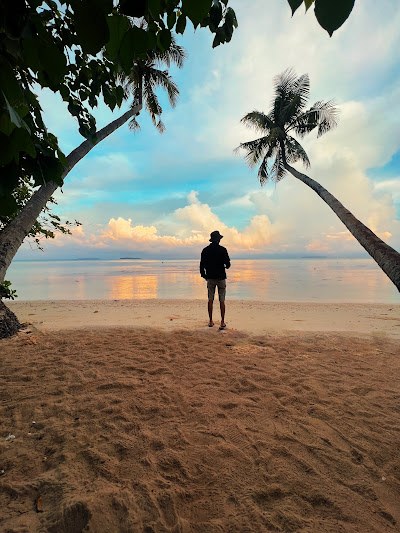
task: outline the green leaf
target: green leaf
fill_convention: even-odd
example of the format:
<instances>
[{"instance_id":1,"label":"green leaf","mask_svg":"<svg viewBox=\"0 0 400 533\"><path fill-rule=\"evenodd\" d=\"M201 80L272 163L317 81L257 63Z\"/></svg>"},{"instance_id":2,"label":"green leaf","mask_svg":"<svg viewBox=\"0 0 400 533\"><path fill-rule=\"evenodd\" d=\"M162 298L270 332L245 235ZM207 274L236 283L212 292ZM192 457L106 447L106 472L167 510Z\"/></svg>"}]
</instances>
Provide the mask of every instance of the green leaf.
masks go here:
<instances>
[{"instance_id":1,"label":"green leaf","mask_svg":"<svg viewBox=\"0 0 400 533\"><path fill-rule=\"evenodd\" d=\"M39 71L41 68L41 62L39 58L38 48L40 41L33 39L29 40L25 39L22 41L23 53L24 57L30 69L35 72Z\"/></svg>"},{"instance_id":2,"label":"green leaf","mask_svg":"<svg viewBox=\"0 0 400 533\"><path fill-rule=\"evenodd\" d=\"M51 84L55 86L59 85L66 73L66 59L63 52L53 43L39 43L38 52L41 65L41 70L45 72Z\"/></svg>"},{"instance_id":3,"label":"green leaf","mask_svg":"<svg viewBox=\"0 0 400 533\"><path fill-rule=\"evenodd\" d=\"M113 0L97 0L97 3L100 9L106 14L107 14L111 12L113 7Z\"/></svg>"},{"instance_id":4,"label":"green leaf","mask_svg":"<svg viewBox=\"0 0 400 533\"><path fill-rule=\"evenodd\" d=\"M35 180L35 185L38 185L52 181L56 182L60 187L63 183L61 177L64 170L64 167L60 160L54 157L46 156L41 155L39 163L41 172L40 177L37 175L34 176Z\"/></svg>"},{"instance_id":5,"label":"green leaf","mask_svg":"<svg viewBox=\"0 0 400 533\"><path fill-rule=\"evenodd\" d=\"M222 19L222 5L219 3L211 5L210 14L209 27L211 31L215 33Z\"/></svg>"},{"instance_id":6,"label":"green leaf","mask_svg":"<svg viewBox=\"0 0 400 533\"><path fill-rule=\"evenodd\" d=\"M154 20L158 19L161 11L161 0L148 0L147 3L147 8Z\"/></svg>"},{"instance_id":7,"label":"green leaf","mask_svg":"<svg viewBox=\"0 0 400 533\"><path fill-rule=\"evenodd\" d=\"M129 20L125 16L119 15L113 15L107 18L108 28L109 26L110 39L106 45L106 49L111 58L114 59L118 54L121 44L122 40L124 36L130 28Z\"/></svg>"},{"instance_id":8,"label":"green leaf","mask_svg":"<svg viewBox=\"0 0 400 533\"><path fill-rule=\"evenodd\" d=\"M217 29L216 34L213 41L212 47L214 48L225 42L225 33L222 27L221 27Z\"/></svg>"},{"instance_id":9,"label":"green leaf","mask_svg":"<svg viewBox=\"0 0 400 533\"><path fill-rule=\"evenodd\" d=\"M238 23L236 17L236 15L233 9L229 7L226 12L225 19L225 21L230 25L228 26L232 27L232 33L233 31L233 27L237 28L238 27Z\"/></svg>"},{"instance_id":10,"label":"green leaf","mask_svg":"<svg viewBox=\"0 0 400 533\"><path fill-rule=\"evenodd\" d=\"M106 105L113 111L116 105L116 98L114 94L106 87L104 85L103 90L103 98Z\"/></svg>"},{"instance_id":11,"label":"green leaf","mask_svg":"<svg viewBox=\"0 0 400 533\"><path fill-rule=\"evenodd\" d=\"M172 39L170 30L166 29L162 29L157 35L157 44L161 51L164 51L168 49L171 44L171 39Z\"/></svg>"},{"instance_id":12,"label":"green leaf","mask_svg":"<svg viewBox=\"0 0 400 533\"><path fill-rule=\"evenodd\" d=\"M119 4L119 8L120 12L126 15L139 18L143 16L145 13L146 4L146 0L120 0Z\"/></svg>"},{"instance_id":13,"label":"green leaf","mask_svg":"<svg viewBox=\"0 0 400 533\"><path fill-rule=\"evenodd\" d=\"M2 298L11 299L13 300L18 297L16 290L12 289L11 288L11 282L4 279L4 283L0 284L0 297Z\"/></svg>"},{"instance_id":14,"label":"green leaf","mask_svg":"<svg viewBox=\"0 0 400 533\"><path fill-rule=\"evenodd\" d=\"M0 195L6 195L11 193L21 182L21 171L18 165L14 161L9 164L3 165L2 172L4 176L7 176L7 179L0 179ZM0 135L0 155L3 151L3 144L5 144L10 140Z\"/></svg>"},{"instance_id":15,"label":"green leaf","mask_svg":"<svg viewBox=\"0 0 400 533\"><path fill-rule=\"evenodd\" d=\"M149 48L148 46L149 42L149 37L148 32L135 26L128 30L123 38L120 49L120 59L122 67L128 75L132 67L134 58L141 54L146 53Z\"/></svg>"},{"instance_id":16,"label":"green leaf","mask_svg":"<svg viewBox=\"0 0 400 533\"><path fill-rule=\"evenodd\" d=\"M17 211L18 207L16 200L11 195L7 194L8 195L0 195L0 211L3 217L4 216L11 216Z\"/></svg>"},{"instance_id":17,"label":"green leaf","mask_svg":"<svg viewBox=\"0 0 400 533\"><path fill-rule=\"evenodd\" d=\"M78 117L80 115L81 111L81 106L76 102L78 101L71 98L68 105L68 110L71 115L74 116Z\"/></svg>"},{"instance_id":18,"label":"green leaf","mask_svg":"<svg viewBox=\"0 0 400 533\"><path fill-rule=\"evenodd\" d=\"M1 85L1 89L3 93L7 98L10 104L16 109L24 100L24 96L21 90L20 84L16 77L14 72L8 61L0 57L0 68L1 76L0 81Z\"/></svg>"},{"instance_id":19,"label":"green leaf","mask_svg":"<svg viewBox=\"0 0 400 533\"><path fill-rule=\"evenodd\" d=\"M69 166L67 158L63 152L59 149L57 149L57 152L58 158L60 161L64 166L64 167L68 167Z\"/></svg>"},{"instance_id":20,"label":"green leaf","mask_svg":"<svg viewBox=\"0 0 400 533\"><path fill-rule=\"evenodd\" d=\"M182 13L186 15L192 22L195 28L197 27L208 14L211 6L211 0L195 0L197 1L189 0L182 0Z\"/></svg>"},{"instance_id":21,"label":"green leaf","mask_svg":"<svg viewBox=\"0 0 400 533\"><path fill-rule=\"evenodd\" d=\"M304 0L305 5L306 9L307 12L310 7L311 7L315 0Z\"/></svg>"},{"instance_id":22,"label":"green leaf","mask_svg":"<svg viewBox=\"0 0 400 533\"><path fill-rule=\"evenodd\" d=\"M10 146L12 151L15 155L15 157L18 157L20 152L25 152L33 158L37 157L36 156L36 151L30 135L26 130L27 129L19 128L15 129L10 137Z\"/></svg>"},{"instance_id":23,"label":"green leaf","mask_svg":"<svg viewBox=\"0 0 400 533\"><path fill-rule=\"evenodd\" d=\"M176 14L173 10L172 12L168 14L167 19L167 25L170 30L174 27L176 20Z\"/></svg>"},{"instance_id":24,"label":"green leaf","mask_svg":"<svg viewBox=\"0 0 400 533\"><path fill-rule=\"evenodd\" d=\"M122 86L117 86L115 89L115 93L116 103L118 107L120 107L122 103L124 95L124 91Z\"/></svg>"},{"instance_id":25,"label":"green leaf","mask_svg":"<svg viewBox=\"0 0 400 533\"><path fill-rule=\"evenodd\" d=\"M181 14L178 19L177 21L175 30L177 34L183 34L185 30L186 26L186 16L183 14Z\"/></svg>"},{"instance_id":26,"label":"green leaf","mask_svg":"<svg viewBox=\"0 0 400 533\"><path fill-rule=\"evenodd\" d=\"M292 17L296 11L300 6L303 2L303 0L288 0L288 2L291 8L292 12Z\"/></svg>"},{"instance_id":27,"label":"green leaf","mask_svg":"<svg viewBox=\"0 0 400 533\"><path fill-rule=\"evenodd\" d=\"M68 101L70 96L70 92L67 86L62 84L60 87L59 91L61 96L64 101Z\"/></svg>"},{"instance_id":28,"label":"green leaf","mask_svg":"<svg viewBox=\"0 0 400 533\"><path fill-rule=\"evenodd\" d=\"M4 133L5 135L9 136L16 126L11 121L10 116L8 112L4 110L0 110L0 132Z\"/></svg>"},{"instance_id":29,"label":"green leaf","mask_svg":"<svg viewBox=\"0 0 400 533\"><path fill-rule=\"evenodd\" d=\"M19 115L9 103L4 93L3 92L3 97L4 97L8 112L9 112L10 120L17 128L21 128L23 127L27 129L30 134L30 129Z\"/></svg>"},{"instance_id":30,"label":"green leaf","mask_svg":"<svg viewBox=\"0 0 400 533\"><path fill-rule=\"evenodd\" d=\"M36 150L29 133L23 128L15 128L10 136L0 135L0 165L9 165L14 160L18 165L19 157L19 153L22 152L26 153L32 157L36 157Z\"/></svg>"},{"instance_id":31,"label":"green leaf","mask_svg":"<svg viewBox=\"0 0 400 533\"><path fill-rule=\"evenodd\" d=\"M75 1L73 5L75 16L74 18L76 31L83 50L89 54L96 55L109 40L109 30L106 18L104 13L95 0L87 0L83 1Z\"/></svg>"},{"instance_id":32,"label":"green leaf","mask_svg":"<svg viewBox=\"0 0 400 533\"><path fill-rule=\"evenodd\" d=\"M0 133L0 165L3 166L9 165L13 161L15 154L12 147L11 142L11 136L6 136ZM3 175L8 177L3 168L2 171L2 179L0 182L0 187L1 189L3 179ZM15 151L15 146L14 149Z\"/></svg>"},{"instance_id":33,"label":"green leaf","mask_svg":"<svg viewBox=\"0 0 400 533\"><path fill-rule=\"evenodd\" d=\"M346 20L349 16L354 6L355 0L335 0L334 2L331 0L315 0L315 15L320 25L332 36L333 32L339 28Z\"/></svg>"}]
</instances>

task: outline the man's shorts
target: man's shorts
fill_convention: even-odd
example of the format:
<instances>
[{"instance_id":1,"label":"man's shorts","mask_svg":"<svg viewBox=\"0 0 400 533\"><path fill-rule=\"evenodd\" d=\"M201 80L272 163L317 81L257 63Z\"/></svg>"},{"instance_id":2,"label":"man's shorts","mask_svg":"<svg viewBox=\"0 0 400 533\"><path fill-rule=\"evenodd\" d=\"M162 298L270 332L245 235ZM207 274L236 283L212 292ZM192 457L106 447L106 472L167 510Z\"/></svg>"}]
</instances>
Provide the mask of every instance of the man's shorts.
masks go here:
<instances>
[{"instance_id":1,"label":"man's shorts","mask_svg":"<svg viewBox=\"0 0 400 533\"><path fill-rule=\"evenodd\" d=\"M214 300L215 290L216 286L218 288L219 301L225 301L226 289L226 280L210 279L208 279L207 282L208 296L208 300Z\"/></svg>"}]
</instances>

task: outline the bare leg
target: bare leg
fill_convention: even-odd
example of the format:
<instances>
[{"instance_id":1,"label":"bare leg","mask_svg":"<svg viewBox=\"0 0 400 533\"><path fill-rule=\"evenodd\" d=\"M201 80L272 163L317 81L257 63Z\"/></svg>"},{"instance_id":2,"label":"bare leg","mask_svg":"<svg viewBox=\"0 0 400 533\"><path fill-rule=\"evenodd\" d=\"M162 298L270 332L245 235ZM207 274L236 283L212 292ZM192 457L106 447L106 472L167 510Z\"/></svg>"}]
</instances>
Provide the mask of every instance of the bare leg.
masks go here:
<instances>
[{"instance_id":1,"label":"bare leg","mask_svg":"<svg viewBox=\"0 0 400 533\"><path fill-rule=\"evenodd\" d=\"M224 327L226 325L224 320L225 316L225 301L220 301L221 320L221 327Z\"/></svg>"},{"instance_id":2,"label":"bare leg","mask_svg":"<svg viewBox=\"0 0 400 533\"><path fill-rule=\"evenodd\" d=\"M209 300L208 303L208 307L209 321L209 325L210 327L214 325L214 323L212 319L213 309L213 300Z\"/></svg>"}]
</instances>

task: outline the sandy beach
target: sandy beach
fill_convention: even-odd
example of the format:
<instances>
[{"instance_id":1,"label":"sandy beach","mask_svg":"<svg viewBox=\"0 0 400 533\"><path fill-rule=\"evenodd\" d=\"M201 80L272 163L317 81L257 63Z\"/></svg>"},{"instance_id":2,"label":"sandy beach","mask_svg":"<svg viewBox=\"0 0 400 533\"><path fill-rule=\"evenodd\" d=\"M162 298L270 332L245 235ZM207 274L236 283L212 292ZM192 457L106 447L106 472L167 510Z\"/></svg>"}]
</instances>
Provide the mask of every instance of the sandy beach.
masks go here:
<instances>
[{"instance_id":1,"label":"sandy beach","mask_svg":"<svg viewBox=\"0 0 400 533\"><path fill-rule=\"evenodd\" d=\"M0 423L0 530L10 532L120 532L173 533L254 532L400 532L400 305L228 302L227 329L208 328L204 300L107 301L11 302L10 307L28 326L15 337L0 341L2 381Z\"/></svg>"},{"instance_id":2,"label":"sandy beach","mask_svg":"<svg viewBox=\"0 0 400 533\"><path fill-rule=\"evenodd\" d=\"M144 300L94 300L9 302L10 309L16 313L22 322L28 322L41 331L56 330L68 328L128 326L161 328L166 331L180 329L194 331L203 331L207 321L207 302L203 300L169 300L148 299ZM297 303L283 302L228 301L226 321L230 330L236 330L251 334L281 334L289 331L328 332L348 333L358 335L369 334L400 339L400 305L378 304ZM215 322L219 323L219 303L214 302Z\"/></svg>"}]
</instances>

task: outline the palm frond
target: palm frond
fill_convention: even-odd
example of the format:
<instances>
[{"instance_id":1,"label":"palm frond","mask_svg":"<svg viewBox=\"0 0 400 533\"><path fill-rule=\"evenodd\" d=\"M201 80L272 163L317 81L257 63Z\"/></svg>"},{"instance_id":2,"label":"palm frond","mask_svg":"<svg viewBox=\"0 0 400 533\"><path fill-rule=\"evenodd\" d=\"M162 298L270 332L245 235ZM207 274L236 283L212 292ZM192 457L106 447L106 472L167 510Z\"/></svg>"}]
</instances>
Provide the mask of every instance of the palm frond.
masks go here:
<instances>
[{"instance_id":1,"label":"palm frond","mask_svg":"<svg viewBox=\"0 0 400 533\"><path fill-rule=\"evenodd\" d=\"M182 68L183 64L187 57L187 53L184 48L176 44L175 38L172 35L171 43L168 49L162 52L158 49L150 52L149 56L159 63L165 64L169 68L171 64L175 64L178 68Z\"/></svg>"},{"instance_id":2,"label":"palm frond","mask_svg":"<svg viewBox=\"0 0 400 533\"><path fill-rule=\"evenodd\" d=\"M163 123L160 118L156 124L155 123L156 128L161 134L165 132L166 129L164 123Z\"/></svg>"},{"instance_id":3,"label":"palm frond","mask_svg":"<svg viewBox=\"0 0 400 533\"><path fill-rule=\"evenodd\" d=\"M251 169L258 164L262 158L268 158L272 156L277 147L274 143L271 143L269 137L263 137L258 139L240 144L234 151L234 153L238 153L241 149L246 151L245 158L246 162Z\"/></svg>"},{"instance_id":4,"label":"palm frond","mask_svg":"<svg viewBox=\"0 0 400 533\"><path fill-rule=\"evenodd\" d=\"M304 149L297 140L290 136L287 136L285 143L285 151L286 159L288 163L294 163L301 160L306 168L310 167L310 162L307 154Z\"/></svg>"},{"instance_id":5,"label":"palm frond","mask_svg":"<svg viewBox=\"0 0 400 533\"><path fill-rule=\"evenodd\" d=\"M305 112L297 119L293 125L293 129L298 135L302 137L314 129L318 127L318 131L317 138L337 126L337 120L339 112L335 106L333 101L331 100L327 102L317 101L309 110Z\"/></svg>"},{"instance_id":6,"label":"palm frond","mask_svg":"<svg viewBox=\"0 0 400 533\"><path fill-rule=\"evenodd\" d=\"M285 175L286 174L286 170L284 166L282 154L281 150L278 150L277 154L276 155L275 160L271 168L270 173L271 179L275 180L277 182L281 181Z\"/></svg>"},{"instance_id":7,"label":"palm frond","mask_svg":"<svg viewBox=\"0 0 400 533\"><path fill-rule=\"evenodd\" d=\"M284 111L294 92L295 85L297 78L293 69L288 69L274 78L274 90L273 109L272 113L274 122L280 126L284 126L285 122Z\"/></svg>"},{"instance_id":8,"label":"palm frond","mask_svg":"<svg viewBox=\"0 0 400 533\"><path fill-rule=\"evenodd\" d=\"M179 94L179 90L172 78L168 73L168 71L163 71L156 69L152 69L148 73L147 79L154 89L160 87L166 90L171 107L175 107Z\"/></svg>"},{"instance_id":9,"label":"palm frond","mask_svg":"<svg viewBox=\"0 0 400 533\"><path fill-rule=\"evenodd\" d=\"M129 129L132 131L140 131L141 128L138 122L137 121L136 117L134 117L130 120L129 125Z\"/></svg>"},{"instance_id":10,"label":"palm frond","mask_svg":"<svg viewBox=\"0 0 400 533\"><path fill-rule=\"evenodd\" d=\"M275 96L284 96L289 93L293 91L296 86L297 77L295 72L293 68L288 68L283 72L275 76L273 82L274 84Z\"/></svg>"},{"instance_id":11,"label":"palm frond","mask_svg":"<svg viewBox=\"0 0 400 533\"><path fill-rule=\"evenodd\" d=\"M267 159L264 158L264 159L259 168L257 175L258 178L261 186L265 184L270 178L270 168L269 170Z\"/></svg>"},{"instance_id":12,"label":"palm frond","mask_svg":"<svg viewBox=\"0 0 400 533\"><path fill-rule=\"evenodd\" d=\"M245 124L246 126L254 128L257 132L268 133L270 129L274 127L274 123L270 116L264 114L264 113L255 110L249 113L242 118L241 122Z\"/></svg>"},{"instance_id":13,"label":"palm frond","mask_svg":"<svg viewBox=\"0 0 400 533\"><path fill-rule=\"evenodd\" d=\"M139 86L135 86L132 90L131 88L131 93L133 98L130 106L132 108L137 106L140 102L140 100L142 96L141 91Z\"/></svg>"},{"instance_id":14,"label":"palm frond","mask_svg":"<svg viewBox=\"0 0 400 533\"><path fill-rule=\"evenodd\" d=\"M304 74L297 78L296 74L293 69L289 69L274 78L275 86L275 95L273 103L273 116L276 123L282 127L284 127L298 116L306 106L309 96L310 83L308 74Z\"/></svg>"},{"instance_id":15,"label":"palm frond","mask_svg":"<svg viewBox=\"0 0 400 533\"><path fill-rule=\"evenodd\" d=\"M296 80L294 89L294 93L299 96L301 103L301 108L304 108L307 103L309 98L310 86L310 82L308 74L303 74Z\"/></svg>"},{"instance_id":16,"label":"palm frond","mask_svg":"<svg viewBox=\"0 0 400 533\"><path fill-rule=\"evenodd\" d=\"M285 99L286 101L282 102L281 109L281 115L283 124L291 123L298 115L299 116L306 106L309 96L309 90L310 84L308 75L304 74L297 79L294 83L291 91L286 95Z\"/></svg>"},{"instance_id":17,"label":"palm frond","mask_svg":"<svg viewBox=\"0 0 400 533\"><path fill-rule=\"evenodd\" d=\"M156 127L157 122L156 117L162 114L162 109L158 101L158 99L151 85L148 81L145 81L143 90L144 96L145 105L151 117L153 123Z\"/></svg>"}]
</instances>

